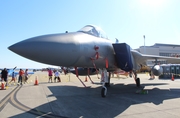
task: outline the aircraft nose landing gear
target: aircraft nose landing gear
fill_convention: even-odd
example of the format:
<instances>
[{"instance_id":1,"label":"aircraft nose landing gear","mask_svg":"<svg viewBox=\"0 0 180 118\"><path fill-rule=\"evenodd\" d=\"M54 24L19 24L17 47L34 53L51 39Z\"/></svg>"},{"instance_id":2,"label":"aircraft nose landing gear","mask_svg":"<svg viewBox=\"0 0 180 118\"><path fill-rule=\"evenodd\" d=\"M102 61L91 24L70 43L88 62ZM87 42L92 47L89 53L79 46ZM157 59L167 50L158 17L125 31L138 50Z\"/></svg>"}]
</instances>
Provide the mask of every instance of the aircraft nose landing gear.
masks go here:
<instances>
[{"instance_id":1,"label":"aircraft nose landing gear","mask_svg":"<svg viewBox=\"0 0 180 118\"><path fill-rule=\"evenodd\" d=\"M109 71L109 76L107 70L105 68L101 70L101 80L102 84L101 95L103 98L106 97L107 91L107 87L111 86L110 85L110 78L111 74Z\"/></svg>"},{"instance_id":2,"label":"aircraft nose landing gear","mask_svg":"<svg viewBox=\"0 0 180 118\"><path fill-rule=\"evenodd\" d=\"M105 83L104 81L101 91L101 95L102 97L106 97L107 92L107 88L105 87Z\"/></svg>"}]
</instances>

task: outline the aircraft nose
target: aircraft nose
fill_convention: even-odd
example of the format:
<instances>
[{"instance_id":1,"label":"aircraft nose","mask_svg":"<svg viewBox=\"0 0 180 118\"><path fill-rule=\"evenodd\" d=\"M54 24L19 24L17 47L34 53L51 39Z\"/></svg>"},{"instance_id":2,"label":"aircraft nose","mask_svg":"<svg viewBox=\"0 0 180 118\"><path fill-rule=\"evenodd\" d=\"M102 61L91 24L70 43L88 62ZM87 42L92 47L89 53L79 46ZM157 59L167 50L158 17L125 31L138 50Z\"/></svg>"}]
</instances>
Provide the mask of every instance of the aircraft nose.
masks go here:
<instances>
[{"instance_id":1,"label":"aircraft nose","mask_svg":"<svg viewBox=\"0 0 180 118\"><path fill-rule=\"evenodd\" d=\"M75 38L75 34L67 33L69 34L57 34L47 35L35 37L19 42L8 47L9 49L10 50L26 58L43 63L47 64L63 66L70 66L75 63L78 59L80 50L79 42Z\"/></svg>"}]
</instances>

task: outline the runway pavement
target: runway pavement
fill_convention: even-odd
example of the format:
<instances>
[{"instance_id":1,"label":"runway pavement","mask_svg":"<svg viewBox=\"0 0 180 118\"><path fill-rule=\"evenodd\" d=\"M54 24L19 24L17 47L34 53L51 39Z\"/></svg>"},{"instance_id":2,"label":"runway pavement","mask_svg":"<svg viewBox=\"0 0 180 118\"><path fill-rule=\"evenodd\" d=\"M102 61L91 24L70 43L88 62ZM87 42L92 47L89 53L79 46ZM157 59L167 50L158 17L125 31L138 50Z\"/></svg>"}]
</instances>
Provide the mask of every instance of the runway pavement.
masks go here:
<instances>
[{"instance_id":1,"label":"runway pavement","mask_svg":"<svg viewBox=\"0 0 180 118\"><path fill-rule=\"evenodd\" d=\"M67 75L61 75L61 83L48 83L48 79L47 72L37 72L29 78L29 83L18 86L11 83L5 90L0 90L0 118L32 118L36 117L65 118L115 118L141 118L139 117L148 118L180 118L180 79L176 79L172 82L171 79L149 79L149 76L145 74L139 74L138 76L141 80L141 88L137 88L133 78L126 78L124 75L119 78L111 78L111 85L108 89L108 92L106 98L101 98L101 84L99 79L97 79L97 75L91 76L91 79L95 82L92 84L88 78L88 82L84 82L87 87L84 87L81 83L75 76L71 74ZM148 91L148 94L138 93L142 89ZM35 80L36 76L38 79L39 85L34 85ZM80 76L83 82L85 80L85 76Z\"/></svg>"}]
</instances>

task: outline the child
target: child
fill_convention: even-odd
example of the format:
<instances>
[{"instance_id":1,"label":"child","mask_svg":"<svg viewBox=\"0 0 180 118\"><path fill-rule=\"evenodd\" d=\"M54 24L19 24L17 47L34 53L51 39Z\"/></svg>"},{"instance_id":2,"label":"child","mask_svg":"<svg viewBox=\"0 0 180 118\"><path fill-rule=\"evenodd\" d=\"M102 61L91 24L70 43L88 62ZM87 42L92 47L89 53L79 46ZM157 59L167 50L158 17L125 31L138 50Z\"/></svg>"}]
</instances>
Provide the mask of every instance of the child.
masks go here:
<instances>
[{"instance_id":1,"label":"child","mask_svg":"<svg viewBox=\"0 0 180 118\"><path fill-rule=\"evenodd\" d=\"M16 73L12 72L12 78L10 82L9 82L10 84L13 80L15 84L15 74Z\"/></svg>"}]
</instances>

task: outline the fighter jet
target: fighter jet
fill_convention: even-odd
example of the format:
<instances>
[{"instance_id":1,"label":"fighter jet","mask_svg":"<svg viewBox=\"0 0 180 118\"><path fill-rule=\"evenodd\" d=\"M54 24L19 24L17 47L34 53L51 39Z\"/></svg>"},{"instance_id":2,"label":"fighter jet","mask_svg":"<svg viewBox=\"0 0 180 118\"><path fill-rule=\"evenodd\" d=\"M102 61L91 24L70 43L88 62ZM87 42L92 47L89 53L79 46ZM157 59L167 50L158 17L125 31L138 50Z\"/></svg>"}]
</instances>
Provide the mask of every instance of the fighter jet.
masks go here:
<instances>
[{"instance_id":1,"label":"fighter jet","mask_svg":"<svg viewBox=\"0 0 180 118\"><path fill-rule=\"evenodd\" d=\"M124 70L124 71L133 73L136 84L139 88L140 84L140 80L137 76L136 72L140 67L140 65L145 65L148 59L154 59L156 63L158 59L166 59L170 63L180 63L180 59L171 57L165 57L153 55L146 55L142 54L137 51L132 49L128 44L124 43L114 43L110 40L108 38L104 31L100 28L96 26L92 25L87 25L79 30L75 32L68 32L56 34L51 34L39 36L27 39L10 46L9 49L14 52L28 59L47 64L66 67L75 67L77 78L80 72L77 71L85 70L76 68L94 68L96 71L101 70L107 74L109 71L109 77L103 84L101 92L102 97L106 97L107 87L110 82L110 72L116 71L118 69ZM163 71L161 66L157 63L152 67L152 71L154 75L159 76Z\"/></svg>"}]
</instances>

